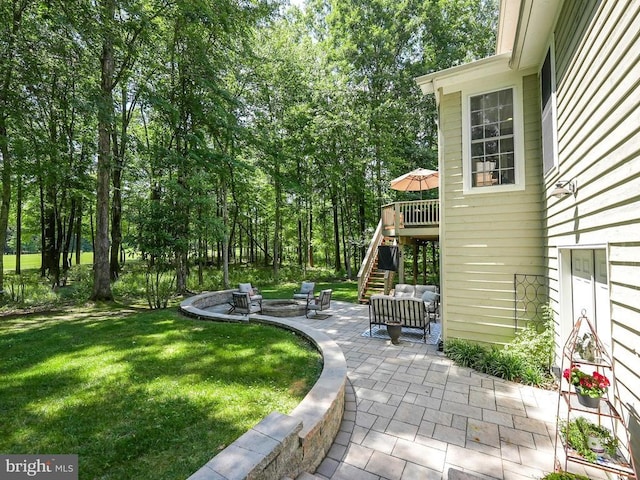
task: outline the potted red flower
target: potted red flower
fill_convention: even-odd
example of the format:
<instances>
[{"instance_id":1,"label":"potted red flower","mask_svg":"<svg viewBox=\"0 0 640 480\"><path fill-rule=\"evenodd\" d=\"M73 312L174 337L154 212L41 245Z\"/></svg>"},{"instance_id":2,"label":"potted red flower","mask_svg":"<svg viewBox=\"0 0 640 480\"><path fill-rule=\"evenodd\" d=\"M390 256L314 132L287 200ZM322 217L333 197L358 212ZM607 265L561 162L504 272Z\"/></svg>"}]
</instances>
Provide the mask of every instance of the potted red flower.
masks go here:
<instances>
[{"instance_id":1,"label":"potted red flower","mask_svg":"<svg viewBox=\"0 0 640 480\"><path fill-rule=\"evenodd\" d=\"M573 365L570 369L568 368L563 372L563 376L569 383L575 387L579 402L583 405L592 408L597 408L601 397L605 395L610 385L608 378L595 370L591 375L580 370L579 365Z\"/></svg>"}]
</instances>

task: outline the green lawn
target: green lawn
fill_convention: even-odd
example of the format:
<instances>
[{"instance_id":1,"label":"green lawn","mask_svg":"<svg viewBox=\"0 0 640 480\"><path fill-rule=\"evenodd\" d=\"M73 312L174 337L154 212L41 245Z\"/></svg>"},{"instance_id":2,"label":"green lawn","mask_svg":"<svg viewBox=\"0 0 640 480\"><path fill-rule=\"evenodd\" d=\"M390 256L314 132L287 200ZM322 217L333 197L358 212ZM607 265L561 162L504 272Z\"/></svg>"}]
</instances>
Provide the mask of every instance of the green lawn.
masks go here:
<instances>
[{"instance_id":1,"label":"green lawn","mask_svg":"<svg viewBox=\"0 0 640 480\"><path fill-rule=\"evenodd\" d=\"M41 256L40 252L35 254L25 254L21 255L21 270L26 270L39 269L41 265ZM3 260L3 271L15 271L16 259L16 255L4 255ZM83 252L81 255L81 264L91 264L93 261L93 252ZM72 260L75 265L75 254Z\"/></svg>"},{"instance_id":2,"label":"green lawn","mask_svg":"<svg viewBox=\"0 0 640 480\"><path fill-rule=\"evenodd\" d=\"M322 368L320 355L294 333L268 326L206 322L186 319L171 311L129 311L85 308L64 314L0 318L0 452L19 454L52 453L79 455L79 478L128 479L184 479L273 410L287 414L296 406L316 380Z\"/></svg>"}]
</instances>

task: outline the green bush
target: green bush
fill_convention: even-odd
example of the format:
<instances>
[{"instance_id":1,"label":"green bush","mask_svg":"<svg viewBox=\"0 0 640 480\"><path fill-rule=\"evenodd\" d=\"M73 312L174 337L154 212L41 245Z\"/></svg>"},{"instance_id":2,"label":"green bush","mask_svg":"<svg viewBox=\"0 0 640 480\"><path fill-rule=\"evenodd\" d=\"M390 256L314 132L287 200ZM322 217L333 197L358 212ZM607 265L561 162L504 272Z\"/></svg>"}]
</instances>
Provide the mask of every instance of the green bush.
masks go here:
<instances>
[{"instance_id":1,"label":"green bush","mask_svg":"<svg viewBox=\"0 0 640 480\"><path fill-rule=\"evenodd\" d=\"M460 366L469 367L473 368L476 365L480 363L487 353L487 349L480 345L460 339L451 339L444 343L444 353Z\"/></svg>"},{"instance_id":2,"label":"green bush","mask_svg":"<svg viewBox=\"0 0 640 480\"><path fill-rule=\"evenodd\" d=\"M541 480L589 480L589 478L583 475L566 472L553 472L555 473L550 473L544 476Z\"/></svg>"},{"instance_id":3,"label":"green bush","mask_svg":"<svg viewBox=\"0 0 640 480\"><path fill-rule=\"evenodd\" d=\"M549 371L553 360L554 346L554 335L553 312L549 306L542 306L543 316L542 321L532 321L523 328L517 331L514 340L505 346L505 351L512 353L522 358L526 362L526 366L547 372Z\"/></svg>"},{"instance_id":4,"label":"green bush","mask_svg":"<svg viewBox=\"0 0 640 480\"><path fill-rule=\"evenodd\" d=\"M533 322L517 332L516 336L512 342L503 347L493 346L489 348L463 339L448 339L443 346L445 355L459 365L473 368L481 372L509 380L537 386L545 386L553 382L553 378L550 373L550 366L553 358L554 340L553 320L551 308L545 307L542 322Z\"/></svg>"},{"instance_id":5,"label":"green bush","mask_svg":"<svg viewBox=\"0 0 640 480\"><path fill-rule=\"evenodd\" d=\"M473 368L481 372L488 373L495 369L494 366L499 363L502 352L499 347L494 346L485 350L485 354L478 358L475 364L471 366Z\"/></svg>"},{"instance_id":6,"label":"green bush","mask_svg":"<svg viewBox=\"0 0 640 480\"><path fill-rule=\"evenodd\" d=\"M39 271L30 271L18 275L5 273L5 293L2 297L2 302L3 306L10 309L17 308L30 308L38 306L52 306L60 303L60 299L57 293L52 289L48 279L40 276Z\"/></svg>"},{"instance_id":7,"label":"green bush","mask_svg":"<svg viewBox=\"0 0 640 480\"><path fill-rule=\"evenodd\" d=\"M499 377L511 381L520 381L523 377L525 367L524 366L524 360L520 356L512 354L504 350L500 350L498 355L496 355L495 361L489 366L489 370L485 372L497 377Z\"/></svg>"},{"instance_id":8,"label":"green bush","mask_svg":"<svg viewBox=\"0 0 640 480\"><path fill-rule=\"evenodd\" d=\"M89 300L93 292L93 270L91 265L82 265L78 266L75 266L69 270L68 281L69 279L69 287L67 292L61 292L61 296L65 296L73 300L77 303L82 303Z\"/></svg>"}]
</instances>

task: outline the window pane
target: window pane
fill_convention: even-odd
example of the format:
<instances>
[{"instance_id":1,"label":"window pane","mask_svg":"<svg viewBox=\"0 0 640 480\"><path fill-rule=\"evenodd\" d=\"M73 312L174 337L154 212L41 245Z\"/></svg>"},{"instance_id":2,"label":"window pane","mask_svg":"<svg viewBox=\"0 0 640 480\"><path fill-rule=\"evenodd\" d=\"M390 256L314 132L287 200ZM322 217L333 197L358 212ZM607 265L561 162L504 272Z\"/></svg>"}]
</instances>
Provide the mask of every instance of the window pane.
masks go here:
<instances>
[{"instance_id":1,"label":"window pane","mask_svg":"<svg viewBox=\"0 0 640 480\"><path fill-rule=\"evenodd\" d=\"M514 155L513 91L510 87L499 91L478 95L470 98L471 160L472 186L479 187L507 183L514 183L515 176Z\"/></svg>"},{"instance_id":2,"label":"window pane","mask_svg":"<svg viewBox=\"0 0 640 480\"><path fill-rule=\"evenodd\" d=\"M547 52L543 66L540 75L542 95L542 108L544 109L551 97L552 91L552 81L551 58L551 52L550 48Z\"/></svg>"},{"instance_id":3,"label":"window pane","mask_svg":"<svg viewBox=\"0 0 640 480\"><path fill-rule=\"evenodd\" d=\"M504 138L500 140L500 152L503 153L508 153L513 152L514 148L513 142L513 138Z\"/></svg>"},{"instance_id":4,"label":"window pane","mask_svg":"<svg viewBox=\"0 0 640 480\"><path fill-rule=\"evenodd\" d=\"M509 170L504 170L500 171L499 182L501 184L511 184L515 183L514 176L514 170L512 169L507 169Z\"/></svg>"},{"instance_id":5,"label":"window pane","mask_svg":"<svg viewBox=\"0 0 640 480\"><path fill-rule=\"evenodd\" d=\"M471 117L471 126L475 126L484 124L483 120L483 116L482 112L472 112Z\"/></svg>"},{"instance_id":6,"label":"window pane","mask_svg":"<svg viewBox=\"0 0 640 480\"><path fill-rule=\"evenodd\" d=\"M484 138L483 133L483 127L481 126L476 126L478 127L473 127L471 130L471 136L472 140L478 140Z\"/></svg>"},{"instance_id":7,"label":"window pane","mask_svg":"<svg viewBox=\"0 0 640 480\"><path fill-rule=\"evenodd\" d=\"M513 133L513 122L511 118L510 120L502 122L501 121L500 128L500 135L503 136L508 135L512 135Z\"/></svg>"},{"instance_id":8,"label":"window pane","mask_svg":"<svg viewBox=\"0 0 640 480\"><path fill-rule=\"evenodd\" d=\"M484 133L484 137L487 138L498 137L500 133L498 124L488 124L485 128Z\"/></svg>"},{"instance_id":9,"label":"window pane","mask_svg":"<svg viewBox=\"0 0 640 480\"><path fill-rule=\"evenodd\" d=\"M505 105L501 105L500 110L500 120L504 121L513 119L513 105L511 104L507 104Z\"/></svg>"},{"instance_id":10,"label":"window pane","mask_svg":"<svg viewBox=\"0 0 640 480\"><path fill-rule=\"evenodd\" d=\"M513 169L514 167L514 156L511 152L510 154L505 154L501 155L501 167L504 168L509 168Z\"/></svg>"},{"instance_id":11,"label":"window pane","mask_svg":"<svg viewBox=\"0 0 640 480\"><path fill-rule=\"evenodd\" d=\"M498 153L498 141L488 141L486 142L485 143L485 151L487 155L495 154Z\"/></svg>"},{"instance_id":12,"label":"window pane","mask_svg":"<svg viewBox=\"0 0 640 480\"><path fill-rule=\"evenodd\" d=\"M484 143L473 143L472 146L471 153L473 157L483 156L484 154Z\"/></svg>"},{"instance_id":13,"label":"window pane","mask_svg":"<svg viewBox=\"0 0 640 480\"><path fill-rule=\"evenodd\" d=\"M499 92L498 91L499 97L499 101L501 105L510 105L513 103L512 98L512 90L510 89L506 89Z\"/></svg>"},{"instance_id":14,"label":"window pane","mask_svg":"<svg viewBox=\"0 0 640 480\"><path fill-rule=\"evenodd\" d=\"M484 95L484 100L483 105L484 109L488 109L498 107L499 103L499 95L495 92Z\"/></svg>"},{"instance_id":15,"label":"window pane","mask_svg":"<svg viewBox=\"0 0 640 480\"><path fill-rule=\"evenodd\" d=\"M499 121L499 109L497 108L491 108L486 110L485 111L485 120L484 118L485 123L495 123Z\"/></svg>"}]
</instances>

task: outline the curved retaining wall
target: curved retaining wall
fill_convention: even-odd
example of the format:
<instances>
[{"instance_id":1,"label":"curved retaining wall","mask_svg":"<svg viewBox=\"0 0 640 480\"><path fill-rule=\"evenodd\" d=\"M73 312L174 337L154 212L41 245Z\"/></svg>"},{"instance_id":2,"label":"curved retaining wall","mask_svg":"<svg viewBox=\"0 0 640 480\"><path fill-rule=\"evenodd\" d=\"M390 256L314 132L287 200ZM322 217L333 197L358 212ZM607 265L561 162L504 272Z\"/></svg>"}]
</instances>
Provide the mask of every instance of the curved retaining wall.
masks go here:
<instances>
[{"instance_id":1,"label":"curved retaining wall","mask_svg":"<svg viewBox=\"0 0 640 480\"><path fill-rule=\"evenodd\" d=\"M274 411L195 472L188 480L260 479L269 480L286 477L294 478L303 472L313 472L327 454L339 429L343 415L347 368L343 353L336 343L323 333L293 320L253 314L243 317L207 311L206 308L230 302L232 289L197 295L182 302L179 310L186 315L205 320L232 321L247 321L273 325L294 331L304 336L316 346L323 358L323 369L318 380L302 401L288 416Z\"/></svg>"}]
</instances>

